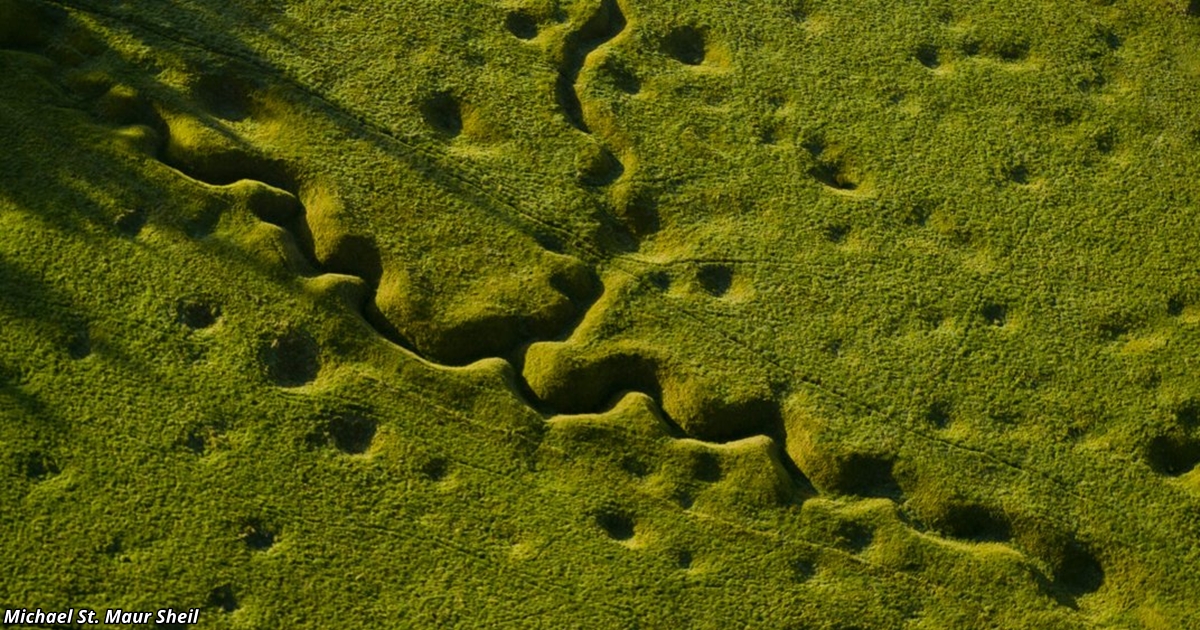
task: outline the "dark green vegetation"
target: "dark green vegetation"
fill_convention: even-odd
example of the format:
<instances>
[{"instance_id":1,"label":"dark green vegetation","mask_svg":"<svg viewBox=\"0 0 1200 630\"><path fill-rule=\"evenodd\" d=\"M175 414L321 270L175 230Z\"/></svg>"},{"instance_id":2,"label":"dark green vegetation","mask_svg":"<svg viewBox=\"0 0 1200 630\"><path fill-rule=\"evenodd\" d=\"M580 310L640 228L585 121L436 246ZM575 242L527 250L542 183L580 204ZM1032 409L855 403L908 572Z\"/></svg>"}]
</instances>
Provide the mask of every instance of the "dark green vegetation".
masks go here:
<instances>
[{"instance_id":1,"label":"dark green vegetation","mask_svg":"<svg viewBox=\"0 0 1200 630\"><path fill-rule=\"evenodd\" d=\"M1200 249L1200 12L1184 0L927 2L554 0L364 2L189 0L0 0L0 605L52 608L202 608L201 627L1186 628L1200 608Z\"/></svg>"}]
</instances>

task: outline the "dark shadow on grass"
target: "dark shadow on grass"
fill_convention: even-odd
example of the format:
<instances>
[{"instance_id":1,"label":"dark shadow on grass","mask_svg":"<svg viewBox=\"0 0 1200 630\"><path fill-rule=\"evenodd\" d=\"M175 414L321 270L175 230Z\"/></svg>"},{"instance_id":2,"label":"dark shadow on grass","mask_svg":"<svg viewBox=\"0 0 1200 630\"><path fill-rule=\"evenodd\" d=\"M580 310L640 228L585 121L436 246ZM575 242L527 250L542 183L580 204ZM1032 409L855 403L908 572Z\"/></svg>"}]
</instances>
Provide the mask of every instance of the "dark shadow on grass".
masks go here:
<instances>
[{"instance_id":1,"label":"dark shadow on grass","mask_svg":"<svg viewBox=\"0 0 1200 630\"><path fill-rule=\"evenodd\" d=\"M206 9L201 2L172 2L145 6L141 3L129 3L124 8L82 0L38 0L50 4L77 9L101 18L105 25L151 48L170 50L187 58L224 58L224 63L239 62L245 72L254 74L278 87L285 87L306 100L306 104L342 127L348 139L365 141L408 167L413 174L446 192L470 208L486 214L513 230L532 236L540 242L560 242L566 252L592 263L606 255L589 240L587 226L569 226L528 207L524 196L506 192L524 188L518 185L496 185L497 173L472 172L469 166L447 154L446 148L403 138L364 112L359 111L299 81L286 70L261 55L236 34L285 38L281 45L294 46L294 42L313 37L303 26L287 21L280 10ZM606 2L606 8L580 30L573 50L577 54L603 39L610 22L619 23L622 19L610 17L616 2ZM174 97L171 105L183 108L217 130L223 130L221 122L189 105L179 94L155 94L155 98Z\"/></svg>"}]
</instances>

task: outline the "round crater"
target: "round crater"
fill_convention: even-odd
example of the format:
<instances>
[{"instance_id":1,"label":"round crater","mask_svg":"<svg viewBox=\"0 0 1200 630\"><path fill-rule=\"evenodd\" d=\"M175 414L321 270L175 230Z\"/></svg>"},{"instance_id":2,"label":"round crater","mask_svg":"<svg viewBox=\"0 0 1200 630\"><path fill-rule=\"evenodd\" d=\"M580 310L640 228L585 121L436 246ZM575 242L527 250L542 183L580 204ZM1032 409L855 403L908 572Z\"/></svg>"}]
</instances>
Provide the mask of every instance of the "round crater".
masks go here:
<instances>
[{"instance_id":1,"label":"round crater","mask_svg":"<svg viewBox=\"0 0 1200 630\"><path fill-rule=\"evenodd\" d=\"M619 465L622 470L631 476L640 479L646 477L650 472L650 466L643 460L635 456L627 455L620 460Z\"/></svg>"},{"instance_id":2,"label":"round crater","mask_svg":"<svg viewBox=\"0 0 1200 630\"><path fill-rule=\"evenodd\" d=\"M202 75L193 86L193 93L196 98L210 113L218 118L232 122L242 121L250 116L253 103L253 95L256 89L255 83L244 73L231 68L227 68L216 72Z\"/></svg>"},{"instance_id":3,"label":"round crater","mask_svg":"<svg viewBox=\"0 0 1200 630\"><path fill-rule=\"evenodd\" d=\"M1200 400L1187 400L1181 404L1175 409L1174 414L1175 419L1178 424L1187 429L1194 429L1200 426Z\"/></svg>"},{"instance_id":4,"label":"round crater","mask_svg":"<svg viewBox=\"0 0 1200 630\"><path fill-rule=\"evenodd\" d=\"M935 69L940 66L940 52L936 46L930 45L922 45L916 50L915 57L924 67L931 69Z\"/></svg>"},{"instance_id":5,"label":"round crater","mask_svg":"<svg viewBox=\"0 0 1200 630\"><path fill-rule=\"evenodd\" d=\"M1001 327L1005 325L1007 321L1007 309L1004 305L997 303L986 303L980 310L980 314L988 324L992 326Z\"/></svg>"},{"instance_id":6,"label":"round crater","mask_svg":"<svg viewBox=\"0 0 1200 630\"><path fill-rule=\"evenodd\" d=\"M239 606L238 601L231 585L226 584L212 590L206 600L206 607L215 610L227 613L237 610Z\"/></svg>"},{"instance_id":7,"label":"round crater","mask_svg":"<svg viewBox=\"0 0 1200 630\"><path fill-rule=\"evenodd\" d=\"M1146 449L1146 458L1149 465L1156 473L1167 476L1178 477L1190 472L1200 464L1200 441L1192 438L1174 435L1158 436L1150 442Z\"/></svg>"},{"instance_id":8,"label":"round crater","mask_svg":"<svg viewBox=\"0 0 1200 630\"><path fill-rule=\"evenodd\" d=\"M697 453L693 459L691 469L692 477L699 481L707 483L714 483L719 481L723 478L724 473L720 459L715 453L708 451L702 451Z\"/></svg>"},{"instance_id":9,"label":"round crater","mask_svg":"<svg viewBox=\"0 0 1200 630\"><path fill-rule=\"evenodd\" d=\"M1012 537L1012 526L1007 516L999 510L978 504L954 504L947 507L938 520L937 525L946 535L954 538L978 542L1008 542Z\"/></svg>"},{"instance_id":10,"label":"round crater","mask_svg":"<svg viewBox=\"0 0 1200 630\"><path fill-rule=\"evenodd\" d=\"M629 195L619 195L613 212L617 218L629 231L635 237L641 239L659 231L662 223L659 207L659 201L654 191L644 187L635 187Z\"/></svg>"},{"instance_id":11,"label":"round crater","mask_svg":"<svg viewBox=\"0 0 1200 630\"><path fill-rule=\"evenodd\" d=\"M874 538L874 532L872 528L864 524L847 520L839 525L835 533L838 546L856 554L861 553L871 544Z\"/></svg>"},{"instance_id":12,"label":"round crater","mask_svg":"<svg viewBox=\"0 0 1200 630\"><path fill-rule=\"evenodd\" d=\"M275 544L277 536L277 532L272 528L257 519L246 520L239 539L252 550L261 552L269 550Z\"/></svg>"},{"instance_id":13,"label":"round crater","mask_svg":"<svg viewBox=\"0 0 1200 630\"><path fill-rule=\"evenodd\" d=\"M1031 180L1031 175L1027 166L1022 163L1014 163L1006 165L1002 168L1002 172L1005 179L1010 182L1017 185L1028 185Z\"/></svg>"},{"instance_id":14,"label":"round crater","mask_svg":"<svg viewBox=\"0 0 1200 630\"><path fill-rule=\"evenodd\" d=\"M641 91L641 81L631 67L626 63L616 58L608 57L601 67L602 75L618 90L626 94L635 95Z\"/></svg>"},{"instance_id":15,"label":"round crater","mask_svg":"<svg viewBox=\"0 0 1200 630\"><path fill-rule=\"evenodd\" d=\"M662 49L664 53L683 64L695 66L704 62L707 50L706 36L703 31L693 26L680 26L671 31L662 41Z\"/></svg>"},{"instance_id":16,"label":"round crater","mask_svg":"<svg viewBox=\"0 0 1200 630\"><path fill-rule=\"evenodd\" d=\"M798 583L803 583L809 581L816 574L817 566L812 560L805 558L794 559L790 564L790 571L793 580Z\"/></svg>"},{"instance_id":17,"label":"round crater","mask_svg":"<svg viewBox=\"0 0 1200 630\"><path fill-rule=\"evenodd\" d=\"M147 220L147 214L143 209L137 208L122 212L114 221L114 226L121 235L127 238L133 238L139 235Z\"/></svg>"},{"instance_id":18,"label":"round crater","mask_svg":"<svg viewBox=\"0 0 1200 630\"><path fill-rule=\"evenodd\" d=\"M808 170L809 175L825 186L832 189L849 192L857 190L860 186L856 176L846 168L840 160L832 159L819 159L815 165Z\"/></svg>"},{"instance_id":19,"label":"round crater","mask_svg":"<svg viewBox=\"0 0 1200 630\"><path fill-rule=\"evenodd\" d=\"M1054 586L1070 598L1075 598L1095 592L1104 584L1105 572L1096 554L1085 544L1077 540L1071 540L1065 545L1060 562L1054 574Z\"/></svg>"},{"instance_id":20,"label":"round crater","mask_svg":"<svg viewBox=\"0 0 1200 630\"><path fill-rule=\"evenodd\" d=\"M69 333L66 345L67 353L70 358L77 361L87 358L91 355L93 350L90 336L86 328L80 327L73 330Z\"/></svg>"},{"instance_id":21,"label":"round crater","mask_svg":"<svg viewBox=\"0 0 1200 630\"><path fill-rule=\"evenodd\" d=\"M378 425L377 421L358 411L345 411L337 414L330 418L327 425L327 430L334 446L345 454L363 454L370 448L376 434Z\"/></svg>"},{"instance_id":22,"label":"round crater","mask_svg":"<svg viewBox=\"0 0 1200 630\"><path fill-rule=\"evenodd\" d=\"M457 98L448 92L442 91L433 94L425 99L420 106L420 111L426 123L438 133L449 138L459 137L463 130L463 123L461 105Z\"/></svg>"},{"instance_id":23,"label":"round crater","mask_svg":"<svg viewBox=\"0 0 1200 630\"><path fill-rule=\"evenodd\" d=\"M626 541L634 537L635 531L633 518L623 511L613 508L605 508L593 514L595 522L609 538L618 541Z\"/></svg>"},{"instance_id":24,"label":"round crater","mask_svg":"<svg viewBox=\"0 0 1200 630\"><path fill-rule=\"evenodd\" d=\"M47 480L59 474L61 470L54 458L42 452L32 452L21 458L21 468L24 475L28 480L38 482Z\"/></svg>"},{"instance_id":25,"label":"round crater","mask_svg":"<svg viewBox=\"0 0 1200 630\"><path fill-rule=\"evenodd\" d=\"M894 475L894 462L890 457L871 454L854 453L840 460L833 490L843 494L862 497L874 497L887 498L899 501L903 498L903 493Z\"/></svg>"},{"instance_id":26,"label":"round crater","mask_svg":"<svg viewBox=\"0 0 1200 630\"><path fill-rule=\"evenodd\" d=\"M1012 63L1020 61L1026 58L1030 52L1030 43L1023 41L1015 40L1013 41L1006 41L996 46L996 56L1002 61Z\"/></svg>"},{"instance_id":27,"label":"round crater","mask_svg":"<svg viewBox=\"0 0 1200 630\"><path fill-rule=\"evenodd\" d=\"M711 296L718 298L725 296L733 285L733 269L725 265L707 265L700 268L697 279L702 289Z\"/></svg>"},{"instance_id":28,"label":"round crater","mask_svg":"<svg viewBox=\"0 0 1200 630\"><path fill-rule=\"evenodd\" d=\"M826 227L823 231L823 235L826 241L835 244L841 244L845 242L851 231L850 226L843 224L834 224Z\"/></svg>"},{"instance_id":29,"label":"round crater","mask_svg":"<svg viewBox=\"0 0 1200 630\"><path fill-rule=\"evenodd\" d=\"M623 175L625 170L624 166L612 151L605 147L595 144L588 144L576 157L576 178L583 185L589 187L602 187L613 183Z\"/></svg>"},{"instance_id":30,"label":"round crater","mask_svg":"<svg viewBox=\"0 0 1200 630\"><path fill-rule=\"evenodd\" d=\"M188 430L187 434L179 441L185 449L194 455L201 457L222 445L227 427L225 422L221 420L216 420L197 425Z\"/></svg>"},{"instance_id":31,"label":"round crater","mask_svg":"<svg viewBox=\"0 0 1200 630\"><path fill-rule=\"evenodd\" d=\"M180 301L177 305L177 321L188 328L195 330L208 328L214 325L220 316L220 308L204 300L188 299Z\"/></svg>"},{"instance_id":32,"label":"round crater","mask_svg":"<svg viewBox=\"0 0 1200 630\"><path fill-rule=\"evenodd\" d=\"M515 11L508 14L505 19L505 28L515 37L522 40L530 40L535 38L538 34L539 29L536 19L528 13L523 11Z\"/></svg>"},{"instance_id":33,"label":"round crater","mask_svg":"<svg viewBox=\"0 0 1200 630\"><path fill-rule=\"evenodd\" d=\"M428 481L435 482L439 482L445 479L449 472L449 463L447 459L440 457L433 457L422 465L419 472L422 478Z\"/></svg>"},{"instance_id":34,"label":"round crater","mask_svg":"<svg viewBox=\"0 0 1200 630\"><path fill-rule=\"evenodd\" d=\"M950 403L946 401L936 401L927 408L925 415L926 422L935 428L940 429L946 428L950 423L952 419L952 407Z\"/></svg>"},{"instance_id":35,"label":"round crater","mask_svg":"<svg viewBox=\"0 0 1200 630\"><path fill-rule=\"evenodd\" d=\"M279 335L263 343L260 348L259 357L269 379L278 386L290 388L302 386L315 380L320 370L320 358L319 347L315 339L306 332L296 329L288 329Z\"/></svg>"}]
</instances>

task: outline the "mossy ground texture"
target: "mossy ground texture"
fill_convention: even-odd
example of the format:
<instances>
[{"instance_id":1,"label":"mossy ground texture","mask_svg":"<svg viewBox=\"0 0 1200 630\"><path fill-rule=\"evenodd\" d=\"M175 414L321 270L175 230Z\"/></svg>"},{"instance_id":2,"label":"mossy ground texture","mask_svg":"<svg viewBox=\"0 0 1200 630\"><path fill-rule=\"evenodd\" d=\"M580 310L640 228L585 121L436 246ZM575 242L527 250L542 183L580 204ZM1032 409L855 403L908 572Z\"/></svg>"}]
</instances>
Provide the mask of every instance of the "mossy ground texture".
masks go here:
<instances>
[{"instance_id":1,"label":"mossy ground texture","mask_svg":"<svg viewBox=\"0 0 1200 630\"><path fill-rule=\"evenodd\" d=\"M374 2L207 0L0 0L0 605L33 608L201 608L200 628L1188 628L1199 622L1200 580L1200 7L1186 1L499 0Z\"/></svg>"}]
</instances>

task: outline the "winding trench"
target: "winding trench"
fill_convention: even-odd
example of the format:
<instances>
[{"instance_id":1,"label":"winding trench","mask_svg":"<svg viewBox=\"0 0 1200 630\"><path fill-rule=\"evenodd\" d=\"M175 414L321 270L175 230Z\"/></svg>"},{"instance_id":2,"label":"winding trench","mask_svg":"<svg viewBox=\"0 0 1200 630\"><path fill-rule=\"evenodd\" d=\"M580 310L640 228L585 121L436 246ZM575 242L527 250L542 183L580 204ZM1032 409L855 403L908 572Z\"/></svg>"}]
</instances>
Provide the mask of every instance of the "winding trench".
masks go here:
<instances>
[{"instance_id":1,"label":"winding trench","mask_svg":"<svg viewBox=\"0 0 1200 630\"><path fill-rule=\"evenodd\" d=\"M364 321L374 332L432 365L446 366L419 349L380 310L376 302L382 275L381 262L376 251L366 252L369 263L353 264L323 263L318 256L306 210L299 196L299 184L285 165L242 152L236 159L223 160L215 164L193 163L185 156L160 155L155 158L184 176L214 186L227 186L245 182L255 182L276 192L269 202L251 203L250 209L259 220L281 228L300 254L302 265L296 272L306 276L334 273L360 279L368 291L356 308ZM812 484L785 452L786 437L777 406L769 400L712 413L735 412L739 419L736 430L702 435L684 429L663 407L661 374L647 364L613 366L612 375L596 376L606 383L598 397L578 409L578 400L564 402L553 395L549 401L538 396L521 367L528 344L545 339L526 336L507 352L490 355L513 364L514 392L526 405L546 418L577 413L603 413L616 395L625 392L639 392L651 397L672 438L689 438L712 444L722 444L757 435L766 435L778 445L777 453L796 489L803 493L813 493ZM578 312L555 337L562 338L570 335L599 301L598 295L585 302L576 301Z\"/></svg>"},{"instance_id":2,"label":"winding trench","mask_svg":"<svg viewBox=\"0 0 1200 630\"><path fill-rule=\"evenodd\" d=\"M260 220L280 227L295 244L306 266L317 274L336 273L355 276L369 289L359 310L367 324L379 335L434 365L440 365L422 354L380 313L374 301L379 287L380 273L359 268L349 272L338 265L323 264L318 258L304 206L299 199L298 184L285 167L278 163L249 156L237 166L228 163L218 171L207 172L158 156L154 157L185 176L211 185L224 186L243 181L257 182L287 194L290 208L287 213L272 213L272 209L256 209L255 214ZM619 35L625 29L626 21L616 0L602 0L598 9L586 23L568 36L564 44L564 59L556 85L558 99L569 122L578 130L590 134L576 87L578 78L590 55L601 46ZM795 487L808 491L812 488L805 476L788 457L783 447L787 436L779 434L778 410L768 404L748 415L756 416L758 430L726 439L697 439L701 441L716 444L751 435L766 435L775 441L782 459ZM697 437L683 430L662 410L662 398L657 375L651 375L630 389L646 393L654 400L660 414L673 427L673 437ZM549 416L546 403L535 395L521 369L513 369L518 394L530 408ZM1087 551L1072 542L1075 564L1096 564ZM567 333L579 326L584 316L597 304L595 300L580 306L580 313L567 327ZM151 126L161 129L166 127L160 119Z\"/></svg>"},{"instance_id":3,"label":"winding trench","mask_svg":"<svg viewBox=\"0 0 1200 630\"><path fill-rule=\"evenodd\" d=\"M589 56L598 48L618 36L625 28L627 21L616 0L602 0L595 13L577 30L569 34L564 43L563 59L556 85L556 95L566 118L576 129L585 133L591 133L584 116L577 88L578 78Z\"/></svg>"}]
</instances>

